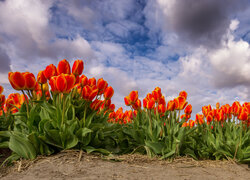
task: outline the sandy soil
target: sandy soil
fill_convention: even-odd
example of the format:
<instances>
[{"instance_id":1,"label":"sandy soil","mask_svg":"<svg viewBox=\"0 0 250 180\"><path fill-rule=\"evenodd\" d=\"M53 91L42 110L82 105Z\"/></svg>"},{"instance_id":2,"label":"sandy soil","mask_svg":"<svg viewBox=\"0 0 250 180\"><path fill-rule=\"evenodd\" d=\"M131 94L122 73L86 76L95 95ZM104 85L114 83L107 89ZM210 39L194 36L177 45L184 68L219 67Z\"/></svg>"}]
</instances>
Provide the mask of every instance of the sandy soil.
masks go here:
<instances>
[{"instance_id":1,"label":"sandy soil","mask_svg":"<svg viewBox=\"0 0 250 180\"><path fill-rule=\"evenodd\" d=\"M6 180L17 179L24 180L45 179L43 180L56 179L86 179L90 180L95 179L120 179L118 180L127 179L139 179L137 180L146 179L150 180L153 179L166 179L170 180L172 179L176 180L183 179L187 180L191 179L193 180L220 179L225 179L229 180L234 179L240 180L246 179L250 179L250 168L246 165L239 165L233 162L227 161L196 161L190 158L180 158L176 159L172 162L165 160L163 161L155 159L151 159L141 155L130 155L122 156L106 157L99 155L91 155L77 151L68 151L47 157L39 157L33 161L28 161L24 160L16 162L14 166L6 168L1 168L0 173L1 179Z\"/></svg>"}]
</instances>

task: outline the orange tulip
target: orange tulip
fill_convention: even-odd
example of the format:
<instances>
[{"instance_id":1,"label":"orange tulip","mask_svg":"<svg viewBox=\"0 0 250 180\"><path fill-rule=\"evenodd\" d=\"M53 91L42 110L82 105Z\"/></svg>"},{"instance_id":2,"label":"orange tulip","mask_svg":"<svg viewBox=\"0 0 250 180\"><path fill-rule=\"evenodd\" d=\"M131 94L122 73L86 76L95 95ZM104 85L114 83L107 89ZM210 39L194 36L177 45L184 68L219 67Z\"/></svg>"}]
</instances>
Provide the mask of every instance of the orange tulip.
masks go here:
<instances>
[{"instance_id":1,"label":"orange tulip","mask_svg":"<svg viewBox=\"0 0 250 180\"><path fill-rule=\"evenodd\" d=\"M43 73L46 78L46 79L50 80L51 77L56 76L57 76L57 71L56 67L52 64L48 65L44 71L43 72Z\"/></svg>"},{"instance_id":2,"label":"orange tulip","mask_svg":"<svg viewBox=\"0 0 250 180\"><path fill-rule=\"evenodd\" d=\"M130 106L131 104L128 96L126 96L125 98L124 96L124 101L126 106Z\"/></svg>"},{"instance_id":3,"label":"orange tulip","mask_svg":"<svg viewBox=\"0 0 250 180\"><path fill-rule=\"evenodd\" d=\"M0 87L0 93L1 95L4 89L1 85Z\"/></svg>"},{"instance_id":4,"label":"orange tulip","mask_svg":"<svg viewBox=\"0 0 250 180\"><path fill-rule=\"evenodd\" d=\"M49 82L51 89L51 91L55 93L59 93L57 90L56 86L56 82L57 76L54 76L50 78Z\"/></svg>"},{"instance_id":5,"label":"orange tulip","mask_svg":"<svg viewBox=\"0 0 250 180\"><path fill-rule=\"evenodd\" d=\"M248 115L247 111L244 111L244 110L239 114L238 118L239 120L246 121L248 120Z\"/></svg>"},{"instance_id":6,"label":"orange tulip","mask_svg":"<svg viewBox=\"0 0 250 180\"><path fill-rule=\"evenodd\" d=\"M192 128L194 126L195 122L193 120L189 120L189 126Z\"/></svg>"},{"instance_id":7,"label":"orange tulip","mask_svg":"<svg viewBox=\"0 0 250 180\"><path fill-rule=\"evenodd\" d=\"M175 107L175 103L174 100L170 100L167 105L167 111L174 111Z\"/></svg>"},{"instance_id":8,"label":"orange tulip","mask_svg":"<svg viewBox=\"0 0 250 180\"><path fill-rule=\"evenodd\" d=\"M79 78L79 82L81 85L83 87L87 85L88 85L88 78L84 75L83 75Z\"/></svg>"},{"instance_id":9,"label":"orange tulip","mask_svg":"<svg viewBox=\"0 0 250 180\"><path fill-rule=\"evenodd\" d=\"M153 90L155 91L152 91L152 95L156 102L158 102L161 97L162 97L161 88L157 87Z\"/></svg>"},{"instance_id":10,"label":"orange tulip","mask_svg":"<svg viewBox=\"0 0 250 180\"><path fill-rule=\"evenodd\" d=\"M25 80L25 88L23 89L28 90L34 90L36 85L36 79L34 75L34 74L27 72L23 73L22 74Z\"/></svg>"},{"instance_id":11,"label":"orange tulip","mask_svg":"<svg viewBox=\"0 0 250 180\"><path fill-rule=\"evenodd\" d=\"M75 84L75 80L76 80L74 75L72 74L70 75L66 74L65 77L67 82L67 86L66 91L65 93L69 93L74 86Z\"/></svg>"},{"instance_id":12,"label":"orange tulip","mask_svg":"<svg viewBox=\"0 0 250 180\"><path fill-rule=\"evenodd\" d=\"M1 94L0 95L0 110L3 109L3 106L5 102L5 95Z\"/></svg>"},{"instance_id":13,"label":"orange tulip","mask_svg":"<svg viewBox=\"0 0 250 180\"><path fill-rule=\"evenodd\" d=\"M165 105L161 104L159 104L157 108L158 113L162 116L165 114L166 109Z\"/></svg>"},{"instance_id":14,"label":"orange tulip","mask_svg":"<svg viewBox=\"0 0 250 180\"><path fill-rule=\"evenodd\" d=\"M174 99L175 105L175 109L178 110L183 110L187 104L189 102L186 102L186 99L182 96L180 96Z\"/></svg>"},{"instance_id":15,"label":"orange tulip","mask_svg":"<svg viewBox=\"0 0 250 180\"><path fill-rule=\"evenodd\" d=\"M107 81L103 80L103 78L99 78L101 79L98 79L97 83L98 93L99 95L104 93L104 91L108 86L108 85Z\"/></svg>"},{"instance_id":16,"label":"orange tulip","mask_svg":"<svg viewBox=\"0 0 250 180\"><path fill-rule=\"evenodd\" d=\"M149 109L153 109L155 105L155 101L153 97L152 99L148 100L147 103L146 108Z\"/></svg>"},{"instance_id":17,"label":"orange tulip","mask_svg":"<svg viewBox=\"0 0 250 180\"><path fill-rule=\"evenodd\" d=\"M206 118L207 119L207 123L211 123L213 119L213 116L209 114Z\"/></svg>"},{"instance_id":18,"label":"orange tulip","mask_svg":"<svg viewBox=\"0 0 250 180\"><path fill-rule=\"evenodd\" d=\"M103 102L104 101L96 99L90 104L90 108L96 111L99 109Z\"/></svg>"},{"instance_id":19,"label":"orange tulip","mask_svg":"<svg viewBox=\"0 0 250 180\"><path fill-rule=\"evenodd\" d=\"M44 74L44 71L39 71L38 75L37 76L37 82L40 84L44 84L48 81L47 80Z\"/></svg>"},{"instance_id":20,"label":"orange tulip","mask_svg":"<svg viewBox=\"0 0 250 180\"><path fill-rule=\"evenodd\" d=\"M109 110L112 111L116 110L115 109L115 104L110 104L109 106Z\"/></svg>"},{"instance_id":21,"label":"orange tulip","mask_svg":"<svg viewBox=\"0 0 250 180\"><path fill-rule=\"evenodd\" d=\"M204 119L204 115L200 114L196 114L196 116L195 123L198 124L203 124L204 122L203 117Z\"/></svg>"},{"instance_id":22,"label":"orange tulip","mask_svg":"<svg viewBox=\"0 0 250 180\"><path fill-rule=\"evenodd\" d=\"M96 86L96 79L93 77L88 80L88 85L91 86Z\"/></svg>"},{"instance_id":23,"label":"orange tulip","mask_svg":"<svg viewBox=\"0 0 250 180\"><path fill-rule=\"evenodd\" d=\"M61 60L58 64L57 69L58 76L60 74L71 74L71 71L69 62L65 59Z\"/></svg>"},{"instance_id":24,"label":"orange tulip","mask_svg":"<svg viewBox=\"0 0 250 180\"><path fill-rule=\"evenodd\" d=\"M134 110L140 109L141 107L141 101L142 100L138 99L137 100L132 106Z\"/></svg>"},{"instance_id":25,"label":"orange tulip","mask_svg":"<svg viewBox=\"0 0 250 180\"><path fill-rule=\"evenodd\" d=\"M216 109L219 109L220 107L220 103L218 101L216 104Z\"/></svg>"},{"instance_id":26,"label":"orange tulip","mask_svg":"<svg viewBox=\"0 0 250 180\"><path fill-rule=\"evenodd\" d=\"M191 114L192 112L192 105L190 104L186 106L185 111L184 109L185 114Z\"/></svg>"},{"instance_id":27,"label":"orange tulip","mask_svg":"<svg viewBox=\"0 0 250 180\"><path fill-rule=\"evenodd\" d=\"M88 85L87 85L83 87L82 91L82 95L83 99L84 99L88 101L92 101L96 96L98 92L98 90L96 86L91 87Z\"/></svg>"},{"instance_id":28,"label":"orange tulip","mask_svg":"<svg viewBox=\"0 0 250 180\"><path fill-rule=\"evenodd\" d=\"M130 102L130 104L132 104L136 103L136 102L138 99L138 91L131 91L128 97Z\"/></svg>"},{"instance_id":29,"label":"orange tulip","mask_svg":"<svg viewBox=\"0 0 250 180\"><path fill-rule=\"evenodd\" d=\"M76 76L78 76L82 74L84 68L84 64L82 60L76 60L73 65L72 69L72 73Z\"/></svg>"},{"instance_id":30,"label":"orange tulip","mask_svg":"<svg viewBox=\"0 0 250 180\"><path fill-rule=\"evenodd\" d=\"M9 72L8 77L8 78L10 82L10 83L15 90L24 90L25 88L25 80L22 73L18 72Z\"/></svg>"},{"instance_id":31,"label":"orange tulip","mask_svg":"<svg viewBox=\"0 0 250 180\"><path fill-rule=\"evenodd\" d=\"M186 100L187 98L187 92L185 91L181 91L179 94L179 96L184 97Z\"/></svg>"},{"instance_id":32,"label":"orange tulip","mask_svg":"<svg viewBox=\"0 0 250 180\"><path fill-rule=\"evenodd\" d=\"M104 93L104 97L106 100L111 98L113 96L114 92L113 88L110 86L106 88Z\"/></svg>"},{"instance_id":33,"label":"orange tulip","mask_svg":"<svg viewBox=\"0 0 250 180\"><path fill-rule=\"evenodd\" d=\"M163 104L165 107L166 105L165 97L163 96L161 96L158 101L158 104Z\"/></svg>"}]
</instances>

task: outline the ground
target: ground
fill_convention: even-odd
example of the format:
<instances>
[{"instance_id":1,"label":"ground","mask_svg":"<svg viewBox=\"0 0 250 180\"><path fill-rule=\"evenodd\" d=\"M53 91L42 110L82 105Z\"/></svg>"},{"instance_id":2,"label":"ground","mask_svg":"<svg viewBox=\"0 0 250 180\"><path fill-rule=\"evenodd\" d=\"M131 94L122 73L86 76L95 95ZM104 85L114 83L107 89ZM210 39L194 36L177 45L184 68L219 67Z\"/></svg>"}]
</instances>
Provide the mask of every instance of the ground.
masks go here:
<instances>
[{"instance_id":1,"label":"ground","mask_svg":"<svg viewBox=\"0 0 250 180\"><path fill-rule=\"evenodd\" d=\"M66 151L58 154L47 157L39 157L32 161L23 160L16 162L12 167L1 167L0 172L0 178L4 180L9 180L13 179L26 180L42 179L46 180L53 179L86 179L90 180L95 179L116 179L120 180L135 179L141 180L142 179L154 179L161 180L159 179L177 180L182 179L189 180L224 179L230 180L233 179L241 180L246 179L250 179L250 168L245 164L237 164L232 161L213 161L209 160L203 161L196 161L190 158L184 157L175 159L171 162L168 160L159 160L156 158L149 158L145 156L135 154L131 155L115 156L108 157L95 154L88 154L77 151Z\"/></svg>"}]
</instances>

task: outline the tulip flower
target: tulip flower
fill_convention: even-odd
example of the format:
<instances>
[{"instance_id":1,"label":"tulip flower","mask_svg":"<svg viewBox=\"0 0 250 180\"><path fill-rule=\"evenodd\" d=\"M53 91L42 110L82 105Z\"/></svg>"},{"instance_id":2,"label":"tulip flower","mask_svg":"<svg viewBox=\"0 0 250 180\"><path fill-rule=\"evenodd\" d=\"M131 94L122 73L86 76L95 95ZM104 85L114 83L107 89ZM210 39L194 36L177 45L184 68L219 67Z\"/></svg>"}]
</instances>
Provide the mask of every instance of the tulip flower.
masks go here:
<instances>
[{"instance_id":1,"label":"tulip flower","mask_svg":"<svg viewBox=\"0 0 250 180\"><path fill-rule=\"evenodd\" d=\"M60 74L71 74L71 71L69 62L65 59L61 60L58 64L57 69L58 76Z\"/></svg>"},{"instance_id":2,"label":"tulip flower","mask_svg":"<svg viewBox=\"0 0 250 180\"><path fill-rule=\"evenodd\" d=\"M46 79L50 80L51 77L56 76L57 76L57 71L56 67L52 64L48 65L44 71L43 72L43 73L46 78Z\"/></svg>"},{"instance_id":3,"label":"tulip flower","mask_svg":"<svg viewBox=\"0 0 250 180\"><path fill-rule=\"evenodd\" d=\"M1 95L4 89L1 85L0 87L0 93Z\"/></svg>"},{"instance_id":4,"label":"tulip flower","mask_svg":"<svg viewBox=\"0 0 250 180\"><path fill-rule=\"evenodd\" d=\"M15 90L24 90L25 88L25 80L23 74L19 72L9 72L8 77L10 83Z\"/></svg>"},{"instance_id":5,"label":"tulip flower","mask_svg":"<svg viewBox=\"0 0 250 180\"><path fill-rule=\"evenodd\" d=\"M88 85L91 86L96 86L96 80L93 76L93 78L90 78L88 81Z\"/></svg>"},{"instance_id":6,"label":"tulip flower","mask_svg":"<svg viewBox=\"0 0 250 180\"><path fill-rule=\"evenodd\" d=\"M112 95L113 97L114 92L113 88L110 86L106 88L104 93L104 97L107 101L107 99L111 99Z\"/></svg>"},{"instance_id":7,"label":"tulip flower","mask_svg":"<svg viewBox=\"0 0 250 180\"><path fill-rule=\"evenodd\" d=\"M167 111L174 111L175 107L175 103L174 100L170 100L167 105Z\"/></svg>"},{"instance_id":8,"label":"tulip flower","mask_svg":"<svg viewBox=\"0 0 250 180\"><path fill-rule=\"evenodd\" d=\"M36 85L36 79L34 75L34 74L27 72L23 73L22 74L25 80L25 88L23 89L28 90L34 90Z\"/></svg>"},{"instance_id":9,"label":"tulip flower","mask_svg":"<svg viewBox=\"0 0 250 180\"><path fill-rule=\"evenodd\" d=\"M103 80L103 78L99 78L101 79L98 79L97 83L98 93L99 95L104 93L105 89L109 86L108 85L107 81Z\"/></svg>"},{"instance_id":10,"label":"tulip flower","mask_svg":"<svg viewBox=\"0 0 250 180\"><path fill-rule=\"evenodd\" d=\"M180 96L174 99L175 105L175 109L178 110L183 110L187 104L189 102L186 102L186 99L182 96Z\"/></svg>"},{"instance_id":11,"label":"tulip flower","mask_svg":"<svg viewBox=\"0 0 250 180\"><path fill-rule=\"evenodd\" d=\"M185 91L181 91L179 94L179 96L183 97L183 98L187 99L187 92Z\"/></svg>"},{"instance_id":12,"label":"tulip flower","mask_svg":"<svg viewBox=\"0 0 250 180\"><path fill-rule=\"evenodd\" d=\"M152 91L152 95L156 102L158 102L161 97L162 97L161 88L157 87L153 90L155 91Z\"/></svg>"},{"instance_id":13,"label":"tulip flower","mask_svg":"<svg viewBox=\"0 0 250 180\"><path fill-rule=\"evenodd\" d=\"M78 76L82 74L84 68L84 64L82 60L76 60L73 65L72 69L72 73L76 76Z\"/></svg>"},{"instance_id":14,"label":"tulip flower","mask_svg":"<svg viewBox=\"0 0 250 180\"><path fill-rule=\"evenodd\" d=\"M238 118L239 120L246 121L248 120L248 115L247 111L244 111L244 110L239 114Z\"/></svg>"},{"instance_id":15,"label":"tulip flower","mask_svg":"<svg viewBox=\"0 0 250 180\"><path fill-rule=\"evenodd\" d=\"M84 75L82 75L81 77L80 75L79 82L81 85L83 87L87 85L88 85L88 78Z\"/></svg>"},{"instance_id":16,"label":"tulip flower","mask_svg":"<svg viewBox=\"0 0 250 180\"><path fill-rule=\"evenodd\" d=\"M1 94L0 95L0 110L3 109L3 106L5 102L5 95Z\"/></svg>"},{"instance_id":17,"label":"tulip flower","mask_svg":"<svg viewBox=\"0 0 250 180\"><path fill-rule=\"evenodd\" d=\"M43 84L47 83L47 80L44 74L44 71L39 71L38 75L37 76L37 81L39 84Z\"/></svg>"},{"instance_id":18,"label":"tulip flower","mask_svg":"<svg viewBox=\"0 0 250 180\"><path fill-rule=\"evenodd\" d=\"M185 114L191 114L192 112L192 105L190 104L188 105L187 105L184 111Z\"/></svg>"},{"instance_id":19,"label":"tulip flower","mask_svg":"<svg viewBox=\"0 0 250 180\"><path fill-rule=\"evenodd\" d=\"M83 99L84 99L88 101L92 101L96 96L98 92L98 90L96 86L91 87L88 85L87 85L83 87L82 91L82 95Z\"/></svg>"},{"instance_id":20,"label":"tulip flower","mask_svg":"<svg viewBox=\"0 0 250 180\"><path fill-rule=\"evenodd\" d=\"M133 109L136 110L140 109L141 107L141 101L142 100L138 99L137 100L132 106Z\"/></svg>"}]
</instances>

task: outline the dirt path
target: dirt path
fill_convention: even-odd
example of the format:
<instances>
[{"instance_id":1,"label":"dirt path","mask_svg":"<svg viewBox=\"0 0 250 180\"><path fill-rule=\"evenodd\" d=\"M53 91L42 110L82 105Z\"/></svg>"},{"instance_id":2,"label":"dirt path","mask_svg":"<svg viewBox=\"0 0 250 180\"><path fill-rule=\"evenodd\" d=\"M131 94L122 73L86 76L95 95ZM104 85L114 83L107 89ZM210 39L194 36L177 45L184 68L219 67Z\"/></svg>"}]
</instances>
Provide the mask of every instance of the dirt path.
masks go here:
<instances>
[{"instance_id":1,"label":"dirt path","mask_svg":"<svg viewBox=\"0 0 250 180\"><path fill-rule=\"evenodd\" d=\"M192 179L192 180L221 179L219 180L225 179L229 180L234 179L240 180L243 179L250 180L250 168L246 165L238 165L232 162L226 161L198 161L188 158L183 158L177 159L172 162L166 161L162 161L155 159L150 159L145 156L137 155L120 156L112 158L102 157L99 155L88 155L84 152L79 161L79 152L73 151L65 152L49 157L40 157L33 161L22 161L22 163L18 162L12 167L7 169L8 174L0 174L3 180L18 179L22 180L47 179L89 179L87 180L96 179L139 179L137 180L146 179L166 179L170 180L172 179L176 180L183 179L187 180Z\"/></svg>"}]
</instances>

